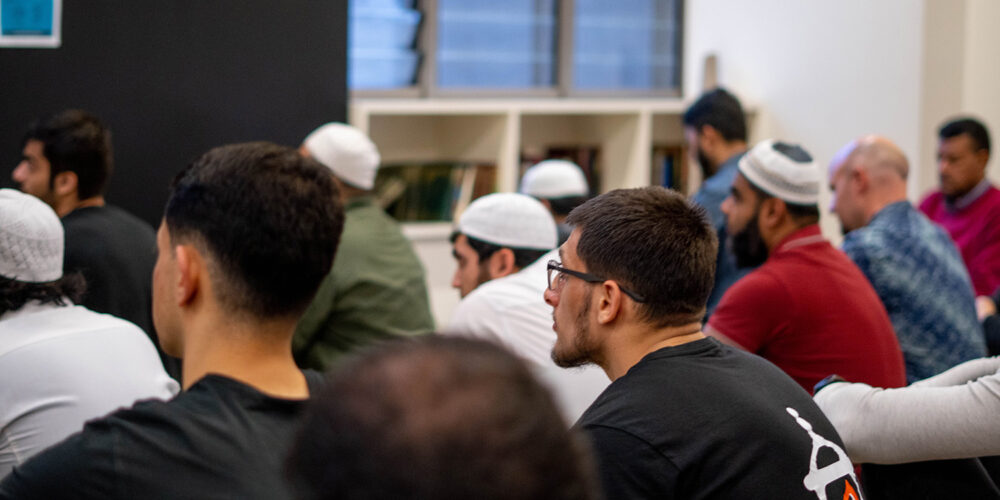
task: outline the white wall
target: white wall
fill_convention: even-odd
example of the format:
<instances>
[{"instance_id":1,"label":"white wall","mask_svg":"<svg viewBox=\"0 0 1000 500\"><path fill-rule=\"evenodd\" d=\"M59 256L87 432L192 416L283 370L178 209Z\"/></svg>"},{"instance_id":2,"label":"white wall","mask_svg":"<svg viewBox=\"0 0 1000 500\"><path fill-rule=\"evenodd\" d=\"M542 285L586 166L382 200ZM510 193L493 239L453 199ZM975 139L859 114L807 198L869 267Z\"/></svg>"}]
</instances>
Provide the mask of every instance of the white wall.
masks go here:
<instances>
[{"instance_id":1,"label":"white wall","mask_svg":"<svg viewBox=\"0 0 1000 500\"><path fill-rule=\"evenodd\" d=\"M686 4L684 89L687 97L696 97L701 91L702 61L710 52L719 55L719 82L759 111L751 129L752 142L772 136L800 144L825 166L840 146L865 133L887 134L913 159L919 152L922 51L924 3L910 0L842 0L835 2L790 2L782 0L689 0ZM834 218L824 213L823 228L827 235L835 238L840 229Z\"/></svg>"},{"instance_id":2,"label":"white wall","mask_svg":"<svg viewBox=\"0 0 1000 500\"><path fill-rule=\"evenodd\" d=\"M995 182L1000 181L1000 145L1000 66L1000 2L993 0L966 0L965 17L965 50L963 80L962 112L976 115L982 119L991 132L991 139L994 144L990 168L991 177Z\"/></svg>"}]
</instances>

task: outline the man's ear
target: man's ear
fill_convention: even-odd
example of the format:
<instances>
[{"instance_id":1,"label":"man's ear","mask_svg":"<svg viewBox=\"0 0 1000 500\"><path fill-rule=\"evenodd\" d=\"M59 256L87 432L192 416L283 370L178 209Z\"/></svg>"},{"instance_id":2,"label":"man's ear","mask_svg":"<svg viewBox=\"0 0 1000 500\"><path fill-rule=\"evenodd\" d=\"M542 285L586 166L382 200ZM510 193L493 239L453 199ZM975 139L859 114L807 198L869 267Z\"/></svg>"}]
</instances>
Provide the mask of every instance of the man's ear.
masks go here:
<instances>
[{"instance_id":1,"label":"man's ear","mask_svg":"<svg viewBox=\"0 0 1000 500\"><path fill-rule=\"evenodd\" d=\"M53 188L57 195L66 196L76 193L78 188L78 177L76 173L71 171L64 171L57 174L53 180Z\"/></svg>"},{"instance_id":2,"label":"man's ear","mask_svg":"<svg viewBox=\"0 0 1000 500\"><path fill-rule=\"evenodd\" d=\"M769 197L761 202L760 208L758 214L758 222L761 226L761 230L770 229L778 226L783 222L784 218L787 213L787 207L783 200L773 197Z\"/></svg>"},{"instance_id":3,"label":"man's ear","mask_svg":"<svg viewBox=\"0 0 1000 500\"><path fill-rule=\"evenodd\" d=\"M500 278L514 273L518 271L515 262L514 252L509 248L501 248L492 254L489 259L487 264L491 279Z\"/></svg>"},{"instance_id":4,"label":"man's ear","mask_svg":"<svg viewBox=\"0 0 1000 500\"><path fill-rule=\"evenodd\" d=\"M174 249L177 267L177 281L175 291L175 296L178 306L182 306L189 305L198 295L201 285L202 276L204 273L204 263L198 251L193 247L189 245L178 245Z\"/></svg>"},{"instance_id":5,"label":"man's ear","mask_svg":"<svg viewBox=\"0 0 1000 500\"><path fill-rule=\"evenodd\" d=\"M625 305L623 299L624 295L616 282L608 280L603 283L599 289L597 309L597 320L599 324L605 325L612 322L623 312L622 309Z\"/></svg>"},{"instance_id":6,"label":"man's ear","mask_svg":"<svg viewBox=\"0 0 1000 500\"><path fill-rule=\"evenodd\" d=\"M981 164L985 170L986 166L988 163L990 155L989 151L985 149L980 149L974 153L977 159Z\"/></svg>"},{"instance_id":7,"label":"man's ear","mask_svg":"<svg viewBox=\"0 0 1000 500\"><path fill-rule=\"evenodd\" d=\"M866 170L859 168L852 168L848 173L851 186L859 193L865 193L870 189L871 183L871 178Z\"/></svg>"},{"instance_id":8,"label":"man's ear","mask_svg":"<svg viewBox=\"0 0 1000 500\"><path fill-rule=\"evenodd\" d=\"M710 125L705 124L700 127L698 134L701 141L706 141L713 145L721 140L721 135L717 129Z\"/></svg>"}]
</instances>

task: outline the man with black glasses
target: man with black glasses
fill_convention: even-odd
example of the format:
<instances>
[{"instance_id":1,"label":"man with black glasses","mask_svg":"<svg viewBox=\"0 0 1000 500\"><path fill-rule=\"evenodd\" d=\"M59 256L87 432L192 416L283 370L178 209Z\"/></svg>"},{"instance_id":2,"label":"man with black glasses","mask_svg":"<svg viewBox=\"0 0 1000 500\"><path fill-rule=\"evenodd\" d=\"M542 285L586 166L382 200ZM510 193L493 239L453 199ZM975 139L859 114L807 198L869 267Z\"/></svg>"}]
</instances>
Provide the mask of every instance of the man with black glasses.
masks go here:
<instances>
[{"instance_id":1,"label":"man with black glasses","mask_svg":"<svg viewBox=\"0 0 1000 500\"><path fill-rule=\"evenodd\" d=\"M565 368L592 364L600 366L612 382L576 423L592 440L606 498L860 498L853 468L833 427L805 392L775 366L756 356L726 346L702 334L701 321L713 283L718 239L703 210L674 191L652 187L627 190L616 190L586 202L572 212L566 221L576 228L559 250L559 261L548 263L549 281L544 296L552 311L557 340L551 354L554 361Z\"/></svg>"}]
</instances>

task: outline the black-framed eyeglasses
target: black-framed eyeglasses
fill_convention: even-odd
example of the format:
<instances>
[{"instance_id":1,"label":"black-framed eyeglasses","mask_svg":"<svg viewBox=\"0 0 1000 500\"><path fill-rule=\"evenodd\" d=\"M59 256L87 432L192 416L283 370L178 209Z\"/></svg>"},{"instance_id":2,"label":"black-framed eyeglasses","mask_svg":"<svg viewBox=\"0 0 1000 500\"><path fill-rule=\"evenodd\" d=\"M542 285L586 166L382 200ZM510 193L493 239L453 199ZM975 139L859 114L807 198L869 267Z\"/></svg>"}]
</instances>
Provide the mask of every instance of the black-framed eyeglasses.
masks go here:
<instances>
[{"instance_id":1,"label":"black-framed eyeglasses","mask_svg":"<svg viewBox=\"0 0 1000 500\"><path fill-rule=\"evenodd\" d=\"M550 260L547 265L547 276L549 289L556 292L560 291L565 283L567 275L575 277L590 283L602 283L609 280L592 274L576 271L562 267L560 262L555 260ZM630 291L619 285L619 289L633 300L640 303L645 303L645 297Z\"/></svg>"}]
</instances>

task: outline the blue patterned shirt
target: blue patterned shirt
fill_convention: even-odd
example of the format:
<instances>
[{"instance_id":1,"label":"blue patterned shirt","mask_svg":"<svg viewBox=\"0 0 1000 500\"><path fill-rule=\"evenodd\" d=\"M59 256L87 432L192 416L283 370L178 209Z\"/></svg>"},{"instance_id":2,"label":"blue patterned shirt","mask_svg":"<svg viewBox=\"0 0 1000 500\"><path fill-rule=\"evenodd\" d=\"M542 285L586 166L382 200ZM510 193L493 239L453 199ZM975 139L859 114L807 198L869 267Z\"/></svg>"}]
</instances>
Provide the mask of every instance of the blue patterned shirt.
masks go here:
<instances>
[{"instance_id":1,"label":"blue patterned shirt","mask_svg":"<svg viewBox=\"0 0 1000 500\"><path fill-rule=\"evenodd\" d=\"M986 351L982 330L976 316L974 295L970 279L958 250L946 232L934 224L906 200L887 205L873 217L869 224L846 235L842 248L869 279L886 308L899 341L904 357L907 379L910 383L939 373L964 361L984 356Z\"/></svg>"}]
</instances>

